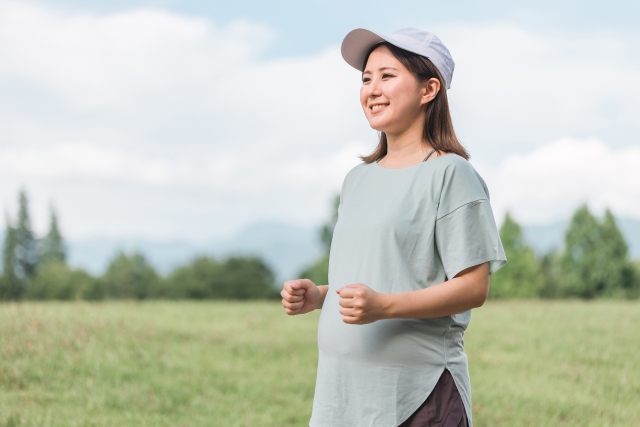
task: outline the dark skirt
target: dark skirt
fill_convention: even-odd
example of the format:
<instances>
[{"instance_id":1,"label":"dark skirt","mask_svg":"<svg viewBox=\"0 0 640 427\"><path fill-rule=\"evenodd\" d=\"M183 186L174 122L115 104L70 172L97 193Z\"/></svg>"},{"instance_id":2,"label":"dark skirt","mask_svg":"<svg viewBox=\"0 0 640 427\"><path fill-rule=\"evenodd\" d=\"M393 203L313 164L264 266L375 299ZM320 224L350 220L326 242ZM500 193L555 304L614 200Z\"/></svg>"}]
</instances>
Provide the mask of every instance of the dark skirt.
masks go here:
<instances>
[{"instance_id":1,"label":"dark skirt","mask_svg":"<svg viewBox=\"0 0 640 427\"><path fill-rule=\"evenodd\" d=\"M445 369L432 392L421 406L404 422L398 427L468 427L467 419L463 403L452 376L449 371Z\"/></svg>"}]
</instances>

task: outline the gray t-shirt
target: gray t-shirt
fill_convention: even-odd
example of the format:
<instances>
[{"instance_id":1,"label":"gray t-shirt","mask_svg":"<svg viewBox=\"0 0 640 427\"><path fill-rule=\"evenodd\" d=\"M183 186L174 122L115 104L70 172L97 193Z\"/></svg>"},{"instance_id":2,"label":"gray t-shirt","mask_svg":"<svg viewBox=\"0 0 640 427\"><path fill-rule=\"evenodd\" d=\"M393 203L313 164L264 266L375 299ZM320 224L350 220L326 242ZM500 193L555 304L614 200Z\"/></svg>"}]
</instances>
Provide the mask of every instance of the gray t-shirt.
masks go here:
<instances>
[{"instance_id":1,"label":"gray t-shirt","mask_svg":"<svg viewBox=\"0 0 640 427\"><path fill-rule=\"evenodd\" d=\"M467 160L455 154L447 154L431 160L400 169L385 168L376 163L357 165L348 172L343 183L337 221L330 250L329 271L329 288L320 316L318 332L319 358L311 427L396 427L406 420L427 398L445 368L451 372L463 400L469 422L472 427L470 384L463 335L470 321L471 311L444 317L427 319L387 319L364 325L353 325L343 323L335 290L348 284L363 283L382 294L418 290L444 282L469 267L489 261L491 274L507 262L489 200L489 193L484 181Z\"/></svg>"}]
</instances>

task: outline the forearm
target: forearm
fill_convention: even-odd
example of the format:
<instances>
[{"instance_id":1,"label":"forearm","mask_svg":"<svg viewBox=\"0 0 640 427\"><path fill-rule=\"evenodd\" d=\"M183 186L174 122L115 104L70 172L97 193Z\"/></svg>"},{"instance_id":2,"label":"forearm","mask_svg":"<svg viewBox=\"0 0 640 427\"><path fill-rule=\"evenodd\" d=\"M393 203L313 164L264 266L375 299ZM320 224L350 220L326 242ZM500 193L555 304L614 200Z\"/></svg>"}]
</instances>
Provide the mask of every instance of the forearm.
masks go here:
<instances>
[{"instance_id":1,"label":"forearm","mask_svg":"<svg viewBox=\"0 0 640 427\"><path fill-rule=\"evenodd\" d=\"M487 297L489 283L488 266L484 264L472 268L470 273L458 276L446 282L423 289L415 291L389 294L385 294L385 318L431 318L447 316L481 306Z\"/></svg>"}]
</instances>

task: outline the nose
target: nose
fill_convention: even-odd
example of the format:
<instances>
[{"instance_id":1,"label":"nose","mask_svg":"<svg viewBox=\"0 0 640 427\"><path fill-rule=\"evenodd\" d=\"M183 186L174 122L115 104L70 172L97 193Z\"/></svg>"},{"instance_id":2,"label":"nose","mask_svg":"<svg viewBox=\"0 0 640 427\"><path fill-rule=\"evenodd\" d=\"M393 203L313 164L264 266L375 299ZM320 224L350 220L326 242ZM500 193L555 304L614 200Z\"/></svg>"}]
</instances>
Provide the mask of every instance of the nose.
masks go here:
<instances>
[{"instance_id":1,"label":"nose","mask_svg":"<svg viewBox=\"0 0 640 427\"><path fill-rule=\"evenodd\" d=\"M369 86L370 91L369 93L369 97L376 97L382 95L380 81L377 79L372 79L371 83Z\"/></svg>"}]
</instances>

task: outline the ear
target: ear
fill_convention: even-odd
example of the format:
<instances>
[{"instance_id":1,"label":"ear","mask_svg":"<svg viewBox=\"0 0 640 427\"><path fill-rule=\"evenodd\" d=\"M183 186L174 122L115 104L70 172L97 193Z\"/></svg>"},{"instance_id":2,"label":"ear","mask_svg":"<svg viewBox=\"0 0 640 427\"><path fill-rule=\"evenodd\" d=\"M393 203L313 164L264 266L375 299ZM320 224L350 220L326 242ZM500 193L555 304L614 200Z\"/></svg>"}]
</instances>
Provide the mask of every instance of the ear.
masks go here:
<instances>
[{"instance_id":1,"label":"ear","mask_svg":"<svg viewBox=\"0 0 640 427\"><path fill-rule=\"evenodd\" d=\"M422 94L421 105L426 105L434 99L438 93L440 89L440 81L436 78L432 78L422 83Z\"/></svg>"}]
</instances>

